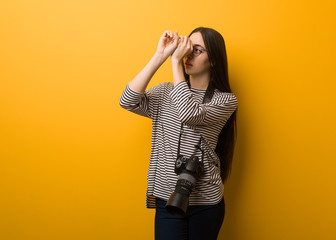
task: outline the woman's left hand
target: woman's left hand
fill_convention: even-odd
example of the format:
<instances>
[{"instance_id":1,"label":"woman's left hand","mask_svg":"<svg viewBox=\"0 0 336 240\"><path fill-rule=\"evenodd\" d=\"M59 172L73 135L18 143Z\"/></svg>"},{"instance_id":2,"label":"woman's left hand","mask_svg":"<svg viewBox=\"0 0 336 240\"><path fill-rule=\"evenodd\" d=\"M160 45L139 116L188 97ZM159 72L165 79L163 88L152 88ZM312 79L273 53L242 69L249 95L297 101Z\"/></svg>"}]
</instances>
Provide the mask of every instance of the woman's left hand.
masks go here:
<instances>
[{"instance_id":1,"label":"woman's left hand","mask_svg":"<svg viewBox=\"0 0 336 240\"><path fill-rule=\"evenodd\" d=\"M184 59L183 58L187 56L193 52L193 46L191 41L189 37L185 36L181 36L180 39L180 41L177 47L173 53L170 60L180 62Z\"/></svg>"}]
</instances>

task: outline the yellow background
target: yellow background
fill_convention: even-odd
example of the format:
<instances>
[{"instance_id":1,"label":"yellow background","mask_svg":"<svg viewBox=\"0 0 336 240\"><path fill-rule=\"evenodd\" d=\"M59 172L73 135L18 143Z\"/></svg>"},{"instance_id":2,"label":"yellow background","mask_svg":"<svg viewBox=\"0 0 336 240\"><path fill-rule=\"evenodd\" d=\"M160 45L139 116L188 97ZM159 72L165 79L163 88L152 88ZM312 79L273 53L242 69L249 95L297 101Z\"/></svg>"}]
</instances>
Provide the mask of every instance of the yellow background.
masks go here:
<instances>
[{"instance_id":1,"label":"yellow background","mask_svg":"<svg viewBox=\"0 0 336 240\"><path fill-rule=\"evenodd\" d=\"M45 0L2 0L0 4L0 240L60 240L153 239L154 210L145 209L146 178L151 142L151 121L119 108L119 98L126 84L141 70L154 54L158 41L164 30L176 30L185 35L198 26L212 27L222 33L226 41L231 85L239 100L238 139L231 178L225 185L226 215L219 239L240 240L327 240L336 239L336 217L335 86L335 4L333 0L308 1L294 0L171 1ZM168 60L157 73L149 86L172 79L170 62Z\"/></svg>"}]
</instances>

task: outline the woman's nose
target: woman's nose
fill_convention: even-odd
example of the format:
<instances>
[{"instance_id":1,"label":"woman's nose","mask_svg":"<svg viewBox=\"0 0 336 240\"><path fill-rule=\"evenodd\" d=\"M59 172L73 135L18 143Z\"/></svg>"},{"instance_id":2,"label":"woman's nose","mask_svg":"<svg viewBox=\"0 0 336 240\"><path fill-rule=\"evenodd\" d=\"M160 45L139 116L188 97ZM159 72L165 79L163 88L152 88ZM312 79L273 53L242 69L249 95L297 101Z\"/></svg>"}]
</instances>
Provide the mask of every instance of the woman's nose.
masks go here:
<instances>
[{"instance_id":1,"label":"woman's nose","mask_svg":"<svg viewBox=\"0 0 336 240\"><path fill-rule=\"evenodd\" d=\"M186 56L186 59L189 60L193 58L194 56L192 51L190 54Z\"/></svg>"}]
</instances>

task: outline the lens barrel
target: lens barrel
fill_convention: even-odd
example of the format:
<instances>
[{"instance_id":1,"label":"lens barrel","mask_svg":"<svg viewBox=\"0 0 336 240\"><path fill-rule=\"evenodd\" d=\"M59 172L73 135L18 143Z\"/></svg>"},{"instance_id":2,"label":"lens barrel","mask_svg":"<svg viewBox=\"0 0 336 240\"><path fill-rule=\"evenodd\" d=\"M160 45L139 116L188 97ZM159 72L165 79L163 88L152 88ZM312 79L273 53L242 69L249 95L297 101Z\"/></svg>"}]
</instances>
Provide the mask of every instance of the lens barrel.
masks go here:
<instances>
[{"instance_id":1,"label":"lens barrel","mask_svg":"<svg viewBox=\"0 0 336 240\"><path fill-rule=\"evenodd\" d=\"M179 176L177 183L175 187L175 190L171 195L165 207L166 211L176 216L182 217L185 216L189 203L189 197L191 193L196 180L195 176L192 175L188 173L186 173L182 172Z\"/></svg>"}]
</instances>

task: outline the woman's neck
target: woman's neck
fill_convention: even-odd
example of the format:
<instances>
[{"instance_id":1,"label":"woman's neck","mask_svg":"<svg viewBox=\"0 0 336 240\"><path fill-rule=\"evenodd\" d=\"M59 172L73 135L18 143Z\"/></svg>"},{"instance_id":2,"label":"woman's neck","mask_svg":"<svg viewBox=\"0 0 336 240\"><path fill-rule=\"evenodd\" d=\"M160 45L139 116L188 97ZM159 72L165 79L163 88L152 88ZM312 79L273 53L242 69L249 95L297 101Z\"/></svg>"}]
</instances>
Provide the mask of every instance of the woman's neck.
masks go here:
<instances>
[{"instance_id":1,"label":"woman's neck","mask_svg":"<svg viewBox=\"0 0 336 240\"><path fill-rule=\"evenodd\" d=\"M193 88L202 90L206 90L208 87L210 80L210 76L208 75L196 76L190 75L189 80L190 80L190 84L191 88Z\"/></svg>"}]
</instances>

